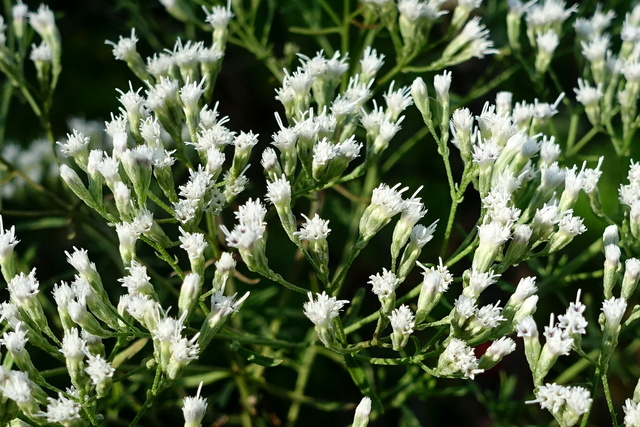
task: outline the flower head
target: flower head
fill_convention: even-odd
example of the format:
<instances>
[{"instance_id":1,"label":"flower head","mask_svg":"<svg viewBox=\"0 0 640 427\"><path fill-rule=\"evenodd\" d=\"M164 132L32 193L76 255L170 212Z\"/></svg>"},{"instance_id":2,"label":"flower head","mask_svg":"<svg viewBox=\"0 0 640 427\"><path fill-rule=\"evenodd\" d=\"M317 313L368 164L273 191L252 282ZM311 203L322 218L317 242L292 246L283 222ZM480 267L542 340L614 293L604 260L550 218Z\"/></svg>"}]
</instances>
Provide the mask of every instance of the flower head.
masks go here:
<instances>
[{"instance_id":1,"label":"flower head","mask_svg":"<svg viewBox=\"0 0 640 427\"><path fill-rule=\"evenodd\" d=\"M339 300L335 297L330 297L324 292L321 294L316 294L316 300L311 292L308 292L309 301L304 303L303 307L305 316L317 326L326 327L330 324L331 320L339 315L339 311L343 308L344 305L350 302L347 300Z\"/></svg>"}]
</instances>

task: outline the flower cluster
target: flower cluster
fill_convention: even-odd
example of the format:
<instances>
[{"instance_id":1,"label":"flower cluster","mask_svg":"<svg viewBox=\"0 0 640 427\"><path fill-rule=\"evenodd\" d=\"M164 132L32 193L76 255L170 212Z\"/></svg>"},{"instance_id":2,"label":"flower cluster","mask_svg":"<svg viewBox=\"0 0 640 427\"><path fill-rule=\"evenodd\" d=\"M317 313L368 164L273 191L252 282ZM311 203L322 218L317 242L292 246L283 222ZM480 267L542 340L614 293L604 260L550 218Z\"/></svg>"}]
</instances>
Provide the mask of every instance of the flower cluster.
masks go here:
<instances>
[{"instance_id":1,"label":"flower cluster","mask_svg":"<svg viewBox=\"0 0 640 427\"><path fill-rule=\"evenodd\" d=\"M61 69L61 40L53 12L44 4L34 12L18 0L7 19L0 17L0 72L8 78L3 105L17 92L39 119L49 140L20 150L14 143L0 146L2 197L11 198L26 188L40 192L76 225L89 225L104 241L67 250L67 270L47 280L42 267L30 268L31 252L22 253L15 227L0 222L0 271L6 284L6 300L0 304L2 363L0 367L0 425L56 423L65 426L95 425L121 416L105 407L130 390L136 425L167 388L199 385L195 396L179 390L186 427L201 426L209 406L202 392L225 381L220 402L238 394L244 422L259 421L256 396L272 392L294 398L286 422L295 424L315 360L323 357L346 371L364 396L355 409L353 426L364 427L383 410L388 390L379 390L386 366L407 367L393 404L405 410L406 399L440 378L471 380L491 369L509 370L501 361L516 350L515 335L522 340L536 402L563 427L587 422L597 387L605 386L618 344L630 338L625 332L640 316L634 297L640 277L640 163L630 162L627 181L618 187L619 212L603 206L598 182L611 163L609 154L580 152L592 138L609 138L616 156L629 158L639 119L636 103L640 95L640 5L620 17L600 5L568 5L563 0L509 0L506 12L507 47L497 49L489 36L481 0L365 0L345 3L343 18L328 3L302 16L314 29L291 28L293 33L315 34L322 50L308 56L286 43L279 56L268 43L274 12L270 3L248 9L241 1L197 9L184 0L160 0L165 12L184 24L189 38L181 37L144 59L137 46L152 30L140 27L106 44L140 81L116 92L120 109L103 125L74 119L66 137L56 143L50 118L53 95ZM229 41L259 56L276 79L274 133L266 139L250 129L236 130L213 95ZM397 160L426 138L445 166L449 216L423 223L439 204L439 188L420 176L394 181ZM468 72L457 64L498 54L506 69L491 82L482 81L468 94L458 93ZM572 94L554 74L554 60L573 34L578 62L585 62ZM519 99L503 89L476 111L472 101L494 91L501 80L517 73L530 78L532 92ZM596 371L588 387L559 385L583 375L576 368L555 379L559 357L572 355ZM264 370L278 365L296 372L295 390L267 387ZM539 333L538 307L552 292L567 303ZM640 385L623 406L626 425L640 425ZM580 245L601 219L607 225L602 238L573 256ZM602 279L602 291L585 283L562 296L575 282ZM58 195L58 181L46 186L52 172L72 191ZM98 260L99 248L112 257L112 273ZM584 268L601 252L605 255L602 269ZM258 154L266 182L250 168ZM201 31L211 32L209 42L192 39ZM6 111L0 110L0 135L5 133ZM423 249L435 238L440 253ZM428 373L429 384L414 374L416 370ZM463 209L463 202L476 201L477 209ZM325 29L323 13L337 25ZM44 221L28 223L29 229L49 225ZM615 401L607 399L610 412L615 417ZM597 218L585 213L584 198ZM340 36L340 51L330 45ZM216 370L224 357L229 366ZM40 44L27 46L35 35Z\"/></svg>"}]
</instances>

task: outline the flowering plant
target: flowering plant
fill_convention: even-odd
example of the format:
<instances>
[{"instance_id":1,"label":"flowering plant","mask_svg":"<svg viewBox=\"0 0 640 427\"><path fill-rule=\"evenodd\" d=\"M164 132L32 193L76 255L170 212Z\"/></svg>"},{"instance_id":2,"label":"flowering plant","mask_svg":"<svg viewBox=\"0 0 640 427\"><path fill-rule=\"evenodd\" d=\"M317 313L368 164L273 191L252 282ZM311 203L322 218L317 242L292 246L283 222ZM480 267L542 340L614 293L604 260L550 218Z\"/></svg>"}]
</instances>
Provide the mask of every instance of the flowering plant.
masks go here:
<instances>
[{"instance_id":1,"label":"flowering plant","mask_svg":"<svg viewBox=\"0 0 640 427\"><path fill-rule=\"evenodd\" d=\"M0 270L6 291L1 305L0 425L142 425L149 423L200 425L428 424L439 421L438 405L473 403L470 412L452 416L463 425L545 423L552 420L560 426L611 424L640 425L637 347L640 216L640 165L634 162L640 73L640 7L569 6L559 0L493 2L426 0L318 1L309 6L263 1L218 3L160 0L161 11L144 3L122 1L123 9L137 24L106 45L129 79L104 125L81 119L70 120L68 133L58 131L57 106L63 81L64 21L45 4L32 11L23 2L10 3L0 23L0 70L5 78L0 110ZM267 119L251 114L246 127L237 124L222 90L235 80L224 68L248 53L258 58L269 91ZM13 130L6 119L21 100L32 112L22 114L40 125L40 138L29 145L4 142ZM616 163L628 169L627 180L618 178ZM41 229L67 231L44 239ZM290 42L274 46L287 27ZM159 31L163 23L176 31Z\"/></svg>"}]
</instances>

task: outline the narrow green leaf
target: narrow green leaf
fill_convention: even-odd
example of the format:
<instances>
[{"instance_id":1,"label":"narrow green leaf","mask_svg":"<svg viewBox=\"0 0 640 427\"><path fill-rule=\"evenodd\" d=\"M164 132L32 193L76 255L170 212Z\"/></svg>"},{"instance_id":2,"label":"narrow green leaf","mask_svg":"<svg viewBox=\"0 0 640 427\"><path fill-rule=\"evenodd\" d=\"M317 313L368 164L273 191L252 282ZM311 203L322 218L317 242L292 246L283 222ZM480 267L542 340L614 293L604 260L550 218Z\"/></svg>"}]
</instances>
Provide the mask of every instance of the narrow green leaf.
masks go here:
<instances>
[{"instance_id":1,"label":"narrow green leaf","mask_svg":"<svg viewBox=\"0 0 640 427\"><path fill-rule=\"evenodd\" d=\"M372 402L372 408L379 413L384 413L384 408L379 398L368 379L365 372L354 357L350 355L345 355L344 360L348 371L351 376L354 383L360 390L363 395L370 398Z\"/></svg>"},{"instance_id":2,"label":"narrow green leaf","mask_svg":"<svg viewBox=\"0 0 640 427\"><path fill-rule=\"evenodd\" d=\"M263 366L268 367L272 367L280 365L284 361L281 359L271 358L252 351L244 347L238 346L235 350L238 354L245 358L247 361Z\"/></svg>"},{"instance_id":3,"label":"narrow green leaf","mask_svg":"<svg viewBox=\"0 0 640 427\"><path fill-rule=\"evenodd\" d=\"M141 350L144 348L149 339L147 338L142 338L132 343L129 347L128 347L116 355L111 363L112 367L117 368L125 361L131 358Z\"/></svg>"},{"instance_id":4,"label":"narrow green leaf","mask_svg":"<svg viewBox=\"0 0 640 427\"><path fill-rule=\"evenodd\" d=\"M227 371L221 370L219 371L214 371L203 374L194 375L182 378L182 382L185 387L197 387L201 382L205 385L208 385L226 378L231 377L231 374Z\"/></svg>"}]
</instances>

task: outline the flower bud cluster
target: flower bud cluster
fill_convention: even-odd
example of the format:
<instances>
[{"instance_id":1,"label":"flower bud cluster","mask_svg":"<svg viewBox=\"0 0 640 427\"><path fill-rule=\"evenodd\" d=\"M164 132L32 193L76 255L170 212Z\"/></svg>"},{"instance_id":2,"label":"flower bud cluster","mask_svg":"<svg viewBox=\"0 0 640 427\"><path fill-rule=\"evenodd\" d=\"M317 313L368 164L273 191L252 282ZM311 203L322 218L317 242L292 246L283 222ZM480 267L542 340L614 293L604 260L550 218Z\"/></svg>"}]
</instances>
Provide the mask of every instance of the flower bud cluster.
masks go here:
<instances>
[{"instance_id":1,"label":"flower bud cluster","mask_svg":"<svg viewBox=\"0 0 640 427\"><path fill-rule=\"evenodd\" d=\"M534 133L551 117L557 113L557 107L562 95L552 104L541 103L537 100L532 104L522 102L511 105L511 93L501 92L497 98L496 105L485 104L482 113L474 120L469 110L461 109L454 111L450 123L453 143L459 150L465 166L464 177L472 182L481 195L483 207L480 224L478 228L478 246L473 259L473 269L485 273L496 263L502 270L531 256L537 247L544 245L540 253L547 254L557 252L586 230L581 219L573 214L573 208L581 191L585 193L593 206L598 205L600 200L597 185L603 158L600 158L595 168L587 168L585 162L582 167L562 168L556 163L561 150L553 138Z\"/></svg>"},{"instance_id":2,"label":"flower bud cluster","mask_svg":"<svg viewBox=\"0 0 640 427\"><path fill-rule=\"evenodd\" d=\"M577 424L581 416L589 411L592 403L591 393L588 389L578 386L565 386L554 383L548 383L537 387L536 394L536 399L525 403L536 403L540 404L541 408L549 410L561 427L569 427Z\"/></svg>"},{"instance_id":3,"label":"flower bud cluster","mask_svg":"<svg viewBox=\"0 0 640 427\"><path fill-rule=\"evenodd\" d=\"M638 113L636 101L640 92L640 78L637 43L639 39L640 20L638 20L638 5L625 14L623 24L618 33L616 28L609 29L616 14L613 10L603 11L599 4L592 16L576 19L574 27L582 48L581 52L589 67L583 68L588 72L578 79L578 87L574 89L577 101L583 105L587 116L592 125L597 128L606 123L610 123L618 113L622 122L622 139L612 139L615 149L628 155L629 143L635 131L634 123L637 121Z\"/></svg>"},{"instance_id":4,"label":"flower bud cluster","mask_svg":"<svg viewBox=\"0 0 640 427\"><path fill-rule=\"evenodd\" d=\"M588 323L583 316L586 306L580 302L580 291L578 291L575 302L571 303L564 315L558 316L558 322L554 323L554 314L550 318L549 326L545 326L544 335L546 339L544 346L539 343L538 330L535 322L530 314L522 317L516 327L518 337L522 337L525 345L525 354L533 375L534 384L541 385L544 379L557 360L559 356L568 354L572 348L581 350L581 338L586 332L586 327Z\"/></svg>"}]
</instances>

